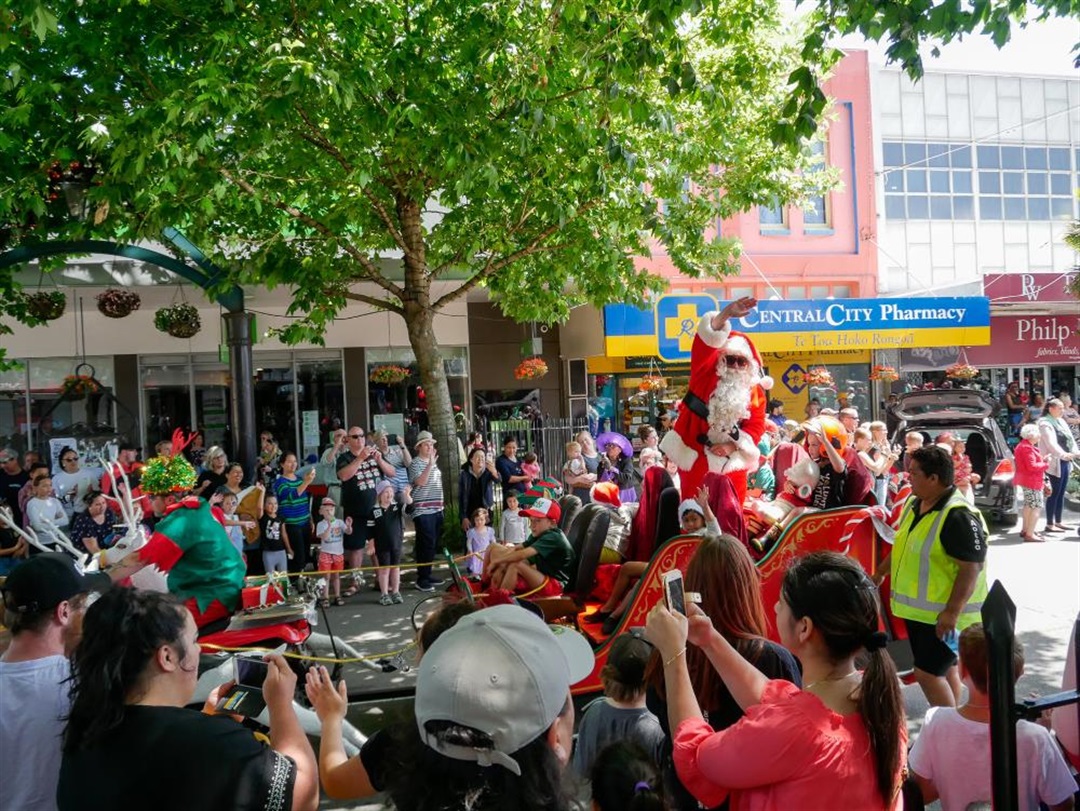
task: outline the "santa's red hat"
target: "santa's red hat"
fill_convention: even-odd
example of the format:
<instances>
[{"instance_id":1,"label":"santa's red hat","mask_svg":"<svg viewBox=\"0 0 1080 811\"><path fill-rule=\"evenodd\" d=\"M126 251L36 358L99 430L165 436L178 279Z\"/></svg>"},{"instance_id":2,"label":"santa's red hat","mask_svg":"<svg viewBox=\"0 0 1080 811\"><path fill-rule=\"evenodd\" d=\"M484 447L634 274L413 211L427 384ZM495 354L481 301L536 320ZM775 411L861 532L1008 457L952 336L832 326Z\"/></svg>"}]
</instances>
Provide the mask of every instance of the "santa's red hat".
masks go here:
<instances>
[{"instance_id":1,"label":"santa's red hat","mask_svg":"<svg viewBox=\"0 0 1080 811\"><path fill-rule=\"evenodd\" d=\"M755 382L765 390L771 389L774 384L774 379L765 374L762 359L755 346L748 336L743 333L732 330L728 339L724 344L723 351L725 355L733 355L743 357L749 360L754 364Z\"/></svg>"}]
</instances>

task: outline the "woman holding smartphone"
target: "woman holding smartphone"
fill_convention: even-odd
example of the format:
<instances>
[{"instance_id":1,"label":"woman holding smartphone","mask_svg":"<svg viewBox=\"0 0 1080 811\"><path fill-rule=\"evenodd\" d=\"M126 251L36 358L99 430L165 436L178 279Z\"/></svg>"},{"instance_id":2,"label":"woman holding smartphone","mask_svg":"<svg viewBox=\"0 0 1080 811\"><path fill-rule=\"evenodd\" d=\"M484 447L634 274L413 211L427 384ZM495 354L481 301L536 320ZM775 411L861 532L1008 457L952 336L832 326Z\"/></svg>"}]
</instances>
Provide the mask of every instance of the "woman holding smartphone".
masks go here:
<instances>
[{"instance_id":1,"label":"woman holding smartphone","mask_svg":"<svg viewBox=\"0 0 1080 811\"><path fill-rule=\"evenodd\" d=\"M270 655L263 693L270 714L270 747L230 717L213 715L220 697L232 684L213 690L202 712L189 709L198 677L199 649L196 626L190 613L174 596L153 592L115 587L104 594L86 611L83 636L72 657L71 709L63 743L63 755L56 800L59 811L154 807L163 811L218 808L314 811L320 802L316 758L292 708L296 677L282 657ZM143 763L155 763L157 768L131 767Z\"/></svg>"},{"instance_id":2,"label":"woman holding smartphone","mask_svg":"<svg viewBox=\"0 0 1080 811\"><path fill-rule=\"evenodd\" d=\"M884 649L886 638L880 631L876 586L856 561L834 552L814 552L796 560L787 571L776 608L777 626L783 644L802 662L804 687L766 676L715 627L710 617L695 605L688 605L688 618L657 605L647 618L646 637L656 646L664 675L668 715L673 733L673 759L680 781L708 808L729 799L740 809L815 808L827 797L829 807L885 810L897 807L906 743L906 726L896 670ZM704 720L689 666L687 642L704 655L745 715L719 732ZM864 671L856 670L855 657L864 651L870 654Z\"/></svg>"}]
</instances>

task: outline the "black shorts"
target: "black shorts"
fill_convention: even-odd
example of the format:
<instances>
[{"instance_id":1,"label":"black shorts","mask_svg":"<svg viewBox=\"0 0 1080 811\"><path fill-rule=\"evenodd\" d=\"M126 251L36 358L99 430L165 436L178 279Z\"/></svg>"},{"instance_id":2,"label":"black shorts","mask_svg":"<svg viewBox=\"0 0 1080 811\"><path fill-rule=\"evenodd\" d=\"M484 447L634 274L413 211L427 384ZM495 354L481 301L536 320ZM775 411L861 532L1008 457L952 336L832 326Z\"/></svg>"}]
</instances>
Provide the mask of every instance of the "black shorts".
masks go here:
<instances>
[{"instance_id":1,"label":"black shorts","mask_svg":"<svg viewBox=\"0 0 1080 811\"><path fill-rule=\"evenodd\" d=\"M943 677L951 667L957 664L958 658L948 645L936 635L936 626L916 621L904 619L913 654L914 667L934 676Z\"/></svg>"},{"instance_id":2,"label":"black shorts","mask_svg":"<svg viewBox=\"0 0 1080 811\"><path fill-rule=\"evenodd\" d=\"M370 510L362 510L346 505L343 509L343 515L345 519L352 518L352 533L343 535L343 546L346 551L352 551L363 550L371 534L367 523L371 515Z\"/></svg>"},{"instance_id":3,"label":"black shorts","mask_svg":"<svg viewBox=\"0 0 1080 811\"><path fill-rule=\"evenodd\" d=\"M395 539L375 538L375 544L376 554L379 566L395 566L401 563L403 543L401 539Z\"/></svg>"}]
</instances>

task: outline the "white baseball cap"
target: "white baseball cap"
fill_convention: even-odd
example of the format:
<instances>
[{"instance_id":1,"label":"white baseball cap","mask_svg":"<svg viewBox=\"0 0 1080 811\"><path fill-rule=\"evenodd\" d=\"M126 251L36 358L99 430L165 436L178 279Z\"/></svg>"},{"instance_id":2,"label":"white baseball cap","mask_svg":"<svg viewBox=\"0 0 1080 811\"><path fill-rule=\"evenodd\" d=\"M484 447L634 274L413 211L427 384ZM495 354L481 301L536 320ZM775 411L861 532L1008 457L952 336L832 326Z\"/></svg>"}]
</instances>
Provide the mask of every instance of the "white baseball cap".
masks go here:
<instances>
[{"instance_id":1,"label":"white baseball cap","mask_svg":"<svg viewBox=\"0 0 1080 811\"><path fill-rule=\"evenodd\" d=\"M582 635L564 626L549 626L528 610L515 605L496 605L466 616L437 639L420 662L416 689L415 714L421 740L434 751L453 759L475 762L482 766L499 765L520 776L522 770L512 755L544 734L562 712L570 686L590 675L596 663L592 649ZM481 731L493 740L493 748L485 749L445 743L425 728L430 721L445 721Z\"/></svg>"}]
</instances>

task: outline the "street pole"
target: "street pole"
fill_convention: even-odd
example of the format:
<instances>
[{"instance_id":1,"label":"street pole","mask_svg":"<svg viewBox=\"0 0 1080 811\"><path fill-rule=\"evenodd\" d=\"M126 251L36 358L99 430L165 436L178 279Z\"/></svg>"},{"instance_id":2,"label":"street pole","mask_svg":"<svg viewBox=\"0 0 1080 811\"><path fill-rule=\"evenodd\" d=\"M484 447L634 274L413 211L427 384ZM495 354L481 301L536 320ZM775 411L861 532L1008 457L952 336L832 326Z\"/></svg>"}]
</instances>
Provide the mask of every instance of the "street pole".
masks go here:
<instances>
[{"instance_id":1,"label":"street pole","mask_svg":"<svg viewBox=\"0 0 1080 811\"><path fill-rule=\"evenodd\" d=\"M236 460L243 468L246 482L256 480L257 458L253 373L253 350L251 332L253 321L252 314L244 310L224 313L232 390L230 416Z\"/></svg>"}]
</instances>

